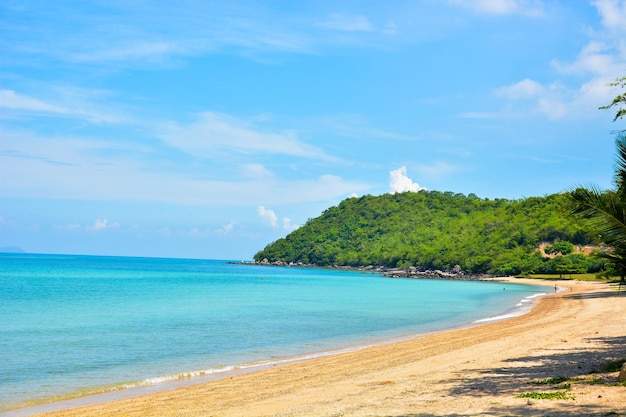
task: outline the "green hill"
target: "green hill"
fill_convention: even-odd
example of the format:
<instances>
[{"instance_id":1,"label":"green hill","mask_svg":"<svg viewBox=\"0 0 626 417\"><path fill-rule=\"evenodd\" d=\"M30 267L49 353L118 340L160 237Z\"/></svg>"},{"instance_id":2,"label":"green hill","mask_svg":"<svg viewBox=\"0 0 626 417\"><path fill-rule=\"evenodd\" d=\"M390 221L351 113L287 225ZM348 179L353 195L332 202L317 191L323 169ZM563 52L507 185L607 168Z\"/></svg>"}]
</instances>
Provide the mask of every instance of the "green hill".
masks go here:
<instances>
[{"instance_id":1,"label":"green hill","mask_svg":"<svg viewBox=\"0 0 626 417\"><path fill-rule=\"evenodd\" d=\"M504 274L597 272L603 268L601 261L573 251L573 245L586 245L594 243L588 238L582 225L566 215L563 210L566 196L561 194L515 200L498 199L492 200L448 192L421 191L346 199L337 206L330 208L287 236L268 245L254 256L255 261L261 261L312 264L320 266L338 265L351 266L373 265L402 268L413 266L423 269L452 270L457 264L465 272ZM544 243L571 242L548 247L551 257L538 250L539 244Z\"/></svg>"}]
</instances>

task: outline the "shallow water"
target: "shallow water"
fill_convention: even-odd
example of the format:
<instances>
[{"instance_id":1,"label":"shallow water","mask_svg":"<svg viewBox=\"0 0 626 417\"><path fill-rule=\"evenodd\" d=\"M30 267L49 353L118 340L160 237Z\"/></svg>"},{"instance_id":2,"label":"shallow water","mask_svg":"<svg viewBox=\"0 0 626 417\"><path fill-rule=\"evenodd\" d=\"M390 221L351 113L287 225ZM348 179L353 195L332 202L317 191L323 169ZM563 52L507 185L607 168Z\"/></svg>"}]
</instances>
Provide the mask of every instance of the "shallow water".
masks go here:
<instances>
[{"instance_id":1,"label":"shallow water","mask_svg":"<svg viewBox=\"0 0 626 417\"><path fill-rule=\"evenodd\" d=\"M276 361L281 358L315 354L337 349L470 324L477 320L511 313L522 300L542 292L541 287L499 283L394 279L359 272L231 264L224 261L55 255L0 254L0 410L66 396L143 385L227 369L232 366Z\"/></svg>"}]
</instances>

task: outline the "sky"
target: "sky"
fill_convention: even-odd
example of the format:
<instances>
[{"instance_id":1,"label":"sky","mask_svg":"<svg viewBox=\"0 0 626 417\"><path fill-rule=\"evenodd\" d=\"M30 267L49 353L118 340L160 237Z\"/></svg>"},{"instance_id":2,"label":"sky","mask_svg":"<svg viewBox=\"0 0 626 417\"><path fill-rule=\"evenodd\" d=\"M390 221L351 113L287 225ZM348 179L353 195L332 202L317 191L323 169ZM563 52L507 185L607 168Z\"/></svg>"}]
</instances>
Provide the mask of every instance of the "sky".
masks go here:
<instances>
[{"instance_id":1,"label":"sky","mask_svg":"<svg viewBox=\"0 0 626 417\"><path fill-rule=\"evenodd\" d=\"M208 1L88 0L82 1L0 0L0 247L16 246L27 252L249 260L259 250L349 197L426 189L476 195L482 198L516 199L560 193L581 185L613 186L616 130L624 128L621 120L613 122L615 111L597 109L622 92L608 85L617 77L626 75L626 0L395 0Z\"/></svg>"}]
</instances>

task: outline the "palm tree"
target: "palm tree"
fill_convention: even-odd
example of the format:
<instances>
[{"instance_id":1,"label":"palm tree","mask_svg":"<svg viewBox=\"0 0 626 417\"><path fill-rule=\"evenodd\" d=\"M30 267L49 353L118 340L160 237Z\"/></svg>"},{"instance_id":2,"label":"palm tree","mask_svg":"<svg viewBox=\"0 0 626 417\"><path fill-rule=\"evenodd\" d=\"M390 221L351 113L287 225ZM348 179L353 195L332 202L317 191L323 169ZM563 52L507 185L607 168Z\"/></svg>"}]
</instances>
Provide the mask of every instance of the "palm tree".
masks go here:
<instances>
[{"instance_id":1,"label":"palm tree","mask_svg":"<svg viewBox=\"0 0 626 417\"><path fill-rule=\"evenodd\" d=\"M617 156L615 178L616 190L601 191L595 185L584 188L578 188L570 192L570 212L587 220L590 228L611 250L598 254L613 264L620 275L623 284L626 273L626 133L620 133L616 139L617 151Z\"/></svg>"}]
</instances>

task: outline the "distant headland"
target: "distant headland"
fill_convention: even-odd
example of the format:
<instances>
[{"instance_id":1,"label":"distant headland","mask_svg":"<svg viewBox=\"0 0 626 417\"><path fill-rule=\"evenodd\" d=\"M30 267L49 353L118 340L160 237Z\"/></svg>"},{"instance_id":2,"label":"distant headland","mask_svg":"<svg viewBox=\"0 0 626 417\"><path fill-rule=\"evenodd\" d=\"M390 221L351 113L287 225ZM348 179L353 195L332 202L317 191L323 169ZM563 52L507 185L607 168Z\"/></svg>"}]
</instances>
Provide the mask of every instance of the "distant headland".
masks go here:
<instances>
[{"instance_id":1,"label":"distant headland","mask_svg":"<svg viewBox=\"0 0 626 417\"><path fill-rule=\"evenodd\" d=\"M5 247L0 247L0 253L26 253L23 249L17 246L3 246Z\"/></svg>"}]
</instances>

